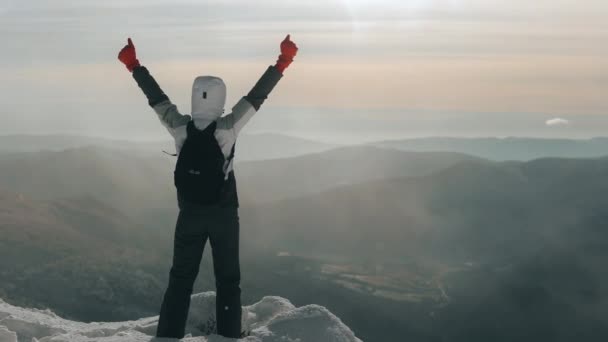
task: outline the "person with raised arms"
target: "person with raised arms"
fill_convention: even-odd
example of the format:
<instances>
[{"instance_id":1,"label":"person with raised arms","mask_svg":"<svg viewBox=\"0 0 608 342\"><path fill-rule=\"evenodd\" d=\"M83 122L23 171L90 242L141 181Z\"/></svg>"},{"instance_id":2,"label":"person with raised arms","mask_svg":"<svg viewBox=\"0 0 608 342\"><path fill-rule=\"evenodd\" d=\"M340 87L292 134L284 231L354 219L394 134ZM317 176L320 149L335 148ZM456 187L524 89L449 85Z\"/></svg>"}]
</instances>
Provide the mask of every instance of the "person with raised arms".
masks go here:
<instances>
[{"instance_id":1,"label":"person with raised arms","mask_svg":"<svg viewBox=\"0 0 608 342\"><path fill-rule=\"evenodd\" d=\"M157 330L157 337L184 338L191 294L207 239L211 244L217 295L216 303L217 333L230 338L241 338L241 292L240 285L238 196L233 166L237 136L245 125L259 109L279 81L299 50L288 34L280 45L281 52L275 65L269 67L247 95L241 98L227 115L223 115L226 98L226 86L221 78L213 76L199 76L194 81L192 89L192 108L190 116L180 113L145 67L141 65L137 58L135 46L129 37L127 45L119 52L118 58L132 75L161 121L175 140L177 159L174 175L179 213L175 229L173 262L169 275L169 283L163 298Z\"/></svg>"}]
</instances>

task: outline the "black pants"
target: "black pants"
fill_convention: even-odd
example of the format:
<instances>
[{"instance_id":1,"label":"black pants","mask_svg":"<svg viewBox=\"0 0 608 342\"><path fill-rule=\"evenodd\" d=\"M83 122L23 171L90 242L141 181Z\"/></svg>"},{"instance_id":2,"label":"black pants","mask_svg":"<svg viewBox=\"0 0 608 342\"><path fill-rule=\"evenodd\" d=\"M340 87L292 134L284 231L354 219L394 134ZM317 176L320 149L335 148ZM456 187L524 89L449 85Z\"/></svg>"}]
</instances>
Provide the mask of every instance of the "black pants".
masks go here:
<instances>
[{"instance_id":1,"label":"black pants","mask_svg":"<svg viewBox=\"0 0 608 342\"><path fill-rule=\"evenodd\" d=\"M180 210L175 230L173 263L170 273L169 284L164 296L161 308L157 331L157 337L164 337L183 338L194 283L198 273L204 247L208 238L212 249L213 263L217 290L216 307L217 326L218 334L230 338L238 338L241 333L240 269L239 260L239 221L237 208L205 207L179 201Z\"/></svg>"}]
</instances>

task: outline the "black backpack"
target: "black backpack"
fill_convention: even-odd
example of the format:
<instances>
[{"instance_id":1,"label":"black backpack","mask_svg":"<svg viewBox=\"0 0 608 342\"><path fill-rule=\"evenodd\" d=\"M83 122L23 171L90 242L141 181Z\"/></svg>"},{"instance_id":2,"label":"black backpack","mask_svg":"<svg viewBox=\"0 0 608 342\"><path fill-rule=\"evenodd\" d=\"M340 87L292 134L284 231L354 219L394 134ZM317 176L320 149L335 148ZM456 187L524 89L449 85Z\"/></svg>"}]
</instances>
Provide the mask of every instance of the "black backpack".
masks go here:
<instances>
[{"instance_id":1,"label":"black backpack","mask_svg":"<svg viewBox=\"0 0 608 342\"><path fill-rule=\"evenodd\" d=\"M216 129L216 123L215 121L210 124L203 130L197 129L191 120L187 126L187 137L181 149L178 157L174 174L174 182L177 189L178 196L182 199L192 203L207 205L217 204L222 197L222 193L226 179L226 175L224 172L224 165L232 159L234 155L234 145L228 160L223 154L214 134Z\"/></svg>"}]
</instances>

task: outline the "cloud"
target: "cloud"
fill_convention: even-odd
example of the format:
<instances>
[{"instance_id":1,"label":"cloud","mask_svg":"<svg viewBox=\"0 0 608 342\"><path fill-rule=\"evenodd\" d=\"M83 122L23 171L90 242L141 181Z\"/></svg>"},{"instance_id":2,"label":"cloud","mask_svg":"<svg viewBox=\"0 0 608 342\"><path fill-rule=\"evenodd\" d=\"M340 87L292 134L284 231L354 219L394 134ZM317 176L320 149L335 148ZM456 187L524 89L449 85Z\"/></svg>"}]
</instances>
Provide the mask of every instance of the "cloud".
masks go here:
<instances>
[{"instance_id":1,"label":"cloud","mask_svg":"<svg viewBox=\"0 0 608 342\"><path fill-rule=\"evenodd\" d=\"M559 118L554 118L546 121L546 125L551 127L556 126L565 126L570 124L570 121L565 119Z\"/></svg>"}]
</instances>

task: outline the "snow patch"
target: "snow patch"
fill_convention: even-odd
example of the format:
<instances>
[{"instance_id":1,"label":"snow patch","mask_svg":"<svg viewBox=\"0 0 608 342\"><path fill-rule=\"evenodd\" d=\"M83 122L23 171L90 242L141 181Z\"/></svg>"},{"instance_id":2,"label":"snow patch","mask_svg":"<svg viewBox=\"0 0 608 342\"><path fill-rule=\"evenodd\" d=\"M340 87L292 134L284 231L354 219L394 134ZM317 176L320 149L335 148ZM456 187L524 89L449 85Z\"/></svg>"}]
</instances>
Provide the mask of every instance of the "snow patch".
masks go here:
<instances>
[{"instance_id":1,"label":"snow patch","mask_svg":"<svg viewBox=\"0 0 608 342\"><path fill-rule=\"evenodd\" d=\"M102 322L84 323L62 319L49 310L26 309L10 305L0 300L0 342L150 342L177 341L173 339L154 338L158 316L123 322ZM297 308L286 299L279 297L266 297L251 306L243 307L242 323L244 328L251 332L249 336L238 341L250 342L361 342L341 320L324 307L316 305L309 305ZM215 292L206 292L193 295L186 330L186 337L180 341L187 342L220 342L237 341L215 335Z\"/></svg>"},{"instance_id":2,"label":"snow patch","mask_svg":"<svg viewBox=\"0 0 608 342\"><path fill-rule=\"evenodd\" d=\"M14 332L9 330L4 326L0 326L0 341L5 342L17 342L17 334Z\"/></svg>"}]
</instances>

